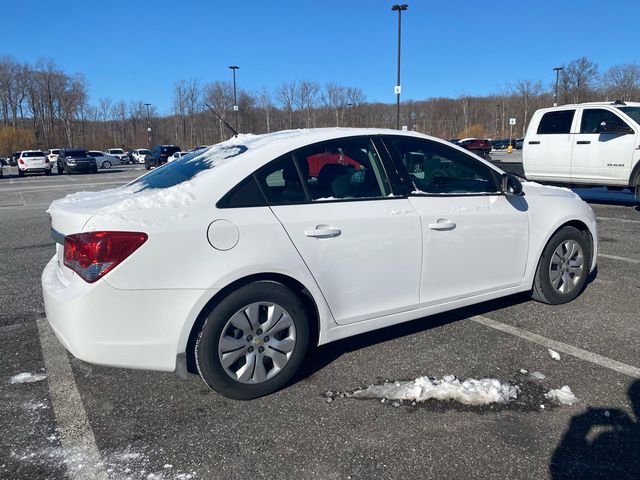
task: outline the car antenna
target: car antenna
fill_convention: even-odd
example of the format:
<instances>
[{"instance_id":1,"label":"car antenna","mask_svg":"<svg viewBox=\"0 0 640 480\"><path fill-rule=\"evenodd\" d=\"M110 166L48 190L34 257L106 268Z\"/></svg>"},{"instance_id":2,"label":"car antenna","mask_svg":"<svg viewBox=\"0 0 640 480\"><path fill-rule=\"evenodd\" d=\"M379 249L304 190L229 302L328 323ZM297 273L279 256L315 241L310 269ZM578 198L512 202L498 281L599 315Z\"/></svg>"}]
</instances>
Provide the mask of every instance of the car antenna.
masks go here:
<instances>
[{"instance_id":1,"label":"car antenna","mask_svg":"<svg viewBox=\"0 0 640 480\"><path fill-rule=\"evenodd\" d=\"M238 135L238 132L225 121L212 107L207 104L209 103L205 103L205 106L211 110L214 114L228 129L232 131L235 137L239 136Z\"/></svg>"}]
</instances>

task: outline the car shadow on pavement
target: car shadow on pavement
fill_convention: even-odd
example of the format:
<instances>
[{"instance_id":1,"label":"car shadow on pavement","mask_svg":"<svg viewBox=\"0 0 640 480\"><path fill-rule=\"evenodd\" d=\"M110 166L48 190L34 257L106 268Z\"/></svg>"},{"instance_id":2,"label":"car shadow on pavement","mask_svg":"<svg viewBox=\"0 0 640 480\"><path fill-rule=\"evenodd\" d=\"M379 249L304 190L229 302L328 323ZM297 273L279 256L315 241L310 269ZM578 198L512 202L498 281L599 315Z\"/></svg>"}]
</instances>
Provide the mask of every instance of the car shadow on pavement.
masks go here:
<instances>
[{"instance_id":1,"label":"car shadow on pavement","mask_svg":"<svg viewBox=\"0 0 640 480\"><path fill-rule=\"evenodd\" d=\"M292 383L302 380L316 373L332 363L346 353L432 329L498 309L505 308L532 300L529 293L517 294L468 307L462 308L439 314L433 315L353 336L324 345L310 349L306 359L297 377Z\"/></svg>"},{"instance_id":2,"label":"car shadow on pavement","mask_svg":"<svg viewBox=\"0 0 640 480\"><path fill-rule=\"evenodd\" d=\"M640 380L635 380L628 389L628 394L634 410L635 418L616 408L590 408L571 419L568 428L550 461L549 470L552 480L577 479L640 479Z\"/></svg>"}]
</instances>

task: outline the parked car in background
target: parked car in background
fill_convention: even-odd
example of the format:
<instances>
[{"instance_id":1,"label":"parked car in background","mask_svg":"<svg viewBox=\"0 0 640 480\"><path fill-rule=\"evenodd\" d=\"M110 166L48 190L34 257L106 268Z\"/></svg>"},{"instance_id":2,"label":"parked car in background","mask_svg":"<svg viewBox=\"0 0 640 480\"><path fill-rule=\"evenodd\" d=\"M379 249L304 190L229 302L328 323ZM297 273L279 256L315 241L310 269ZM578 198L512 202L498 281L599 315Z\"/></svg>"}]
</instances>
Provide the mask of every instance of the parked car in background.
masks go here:
<instances>
[{"instance_id":1,"label":"parked car in background","mask_svg":"<svg viewBox=\"0 0 640 480\"><path fill-rule=\"evenodd\" d=\"M49 160L52 165L56 163L60 150L59 148L55 148L53 149L49 149L45 152Z\"/></svg>"},{"instance_id":2,"label":"parked car in background","mask_svg":"<svg viewBox=\"0 0 640 480\"><path fill-rule=\"evenodd\" d=\"M7 162L9 166L17 166L17 162L21 152L13 152L8 158Z\"/></svg>"},{"instance_id":3,"label":"parked car in background","mask_svg":"<svg viewBox=\"0 0 640 480\"><path fill-rule=\"evenodd\" d=\"M517 150L521 150L523 147L524 138L522 137L523 138L518 138L514 140L513 147L514 148Z\"/></svg>"},{"instance_id":4,"label":"parked car in background","mask_svg":"<svg viewBox=\"0 0 640 480\"><path fill-rule=\"evenodd\" d=\"M85 173L97 173L97 166L96 159L88 154L87 150L79 148L65 148L60 150L57 162L57 170L58 174Z\"/></svg>"},{"instance_id":5,"label":"parked car in background","mask_svg":"<svg viewBox=\"0 0 640 480\"><path fill-rule=\"evenodd\" d=\"M606 186L612 189L630 188L640 190L640 107L640 103L615 101L617 102L601 102L566 105L538 110L533 115L525 137L523 151L523 166L526 177L533 180L567 184Z\"/></svg>"},{"instance_id":6,"label":"parked car in background","mask_svg":"<svg viewBox=\"0 0 640 480\"><path fill-rule=\"evenodd\" d=\"M3 178L4 175L3 170L4 164L0 162L0 178Z\"/></svg>"},{"instance_id":7,"label":"parked car in background","mask_svg":"<svg viewBox=\"0 0 640 480\"><path fill-rule=\"evenodd\" d=\"M507 148L509 144L509 139L500 139L498 140L491 140L490 144L491 142L492 149L497 150L503 150Z\"/></svg>"},{"instance_id":8,"label":"parked car in background","mask_svg":"<svg viewBox=\"0 0 640 480\"><path fill-rule=\"evenodd\" d=\"M136 149L131 152L131 156L132 160L136 162L141 164L145 162L145 158L150 152L150 150L146 149Z\"/></svg>"},{"instance_id":9,"label":"parked car in background","mask_svg":"<svg viewBox=\"0 0 640 480\"><path fill-rule=\"evenodd\" d=\"M183 157L135 180L127 186L100 192L80 192L55 201L48 209L57 250L41 274L46 317L63 345L76 357L87 362L120 367L198 373L211 388L228 397L245 400L266 395L288 384L302 365L308 348L384 327L438 313L521 292L529 292L536 300L550 304L568 303L581 293L589 273L595 269L598 250L595 214L587 204L570 191L524 182L457 146L416 132L346 128L280 132L232 139L196 155ZM310 176L310 160L321 154L324 163L317 179ZM359 165L340 164L340 156L346 156Z\"/></svg>"},{"instance_id":10,"label":"parked car in background","mask_svg":"<svg viewBox=\"0 0 640 480\"><path fill-rule=\"evenodd\" d=\"M0 165L5 166L9 165L8 164L8 159L4 157L0 157Z\"/></svg>"},{"instance_id":11,"label":"parked car in background","mask_svg":"<svg viewBox=\"0 0 640 480\"><path fill-rule=\"evenodd\" d=\"M111 155L101 151L88 151L88 155L94 158L98 167L104 169L110 169L112 166L116 166L121 164L120 160L117 156Z\"/></svg>"},{"instance_id":12,"label":"parked car in background","mask_svg":"<svg viewBox=\"0 0 640 480\"><path fill-rule=\"evenodd\" d=\"M119 148L111 148L106 150L106 154L118 157L123 164L128 164L130 160L129 156L123 149Z\"/></svg>"},{"instance_id":13,"label":"parked car in background","mask_svg":"<svg viewBox=\"0 0 640 480\"><path fill-rule=\"evenodd\" d=\"M180 147L173 145L156 145L151 149L150 153L145 156L145 167L148 171L153 167L158 167L166 163L167 163L169 157L175 153L181 151Z\"/></svg>"},{"instance_id":14,"label":"parked car in background","mask_svg":"<svg viewBox=\"0 0 640 480\"><path fill-rule=\"evenodd\" d=\"M478 155L483 157L489 154L492 148L490 141L486 139L472 138L466 138L458 141L457 144L462 147Z\"/></svg>"},{"instance_id":15,"label":"parked car in background","mask_svg":"<svg viewBox=\"0 0 640 480\"><path fill-rule=\"evenodd\" d=\"M52 165L45 153L39 150L26 150L21 152L17 160L18 172L18 176L24 176L25 174L40 173L47 175L51 175L51 169Z\"/></svg>"},{"instance_id":16,"label":"parked car in background","mask_svg":"<svg viewBox=\"0 0 640 480\"><path fill-rule=\"evenodd\" d=\"M168 157L167 162L171 162L191 153L193 153L194 152L186 151L178 151Z\"/></svg>"}]
</instances>

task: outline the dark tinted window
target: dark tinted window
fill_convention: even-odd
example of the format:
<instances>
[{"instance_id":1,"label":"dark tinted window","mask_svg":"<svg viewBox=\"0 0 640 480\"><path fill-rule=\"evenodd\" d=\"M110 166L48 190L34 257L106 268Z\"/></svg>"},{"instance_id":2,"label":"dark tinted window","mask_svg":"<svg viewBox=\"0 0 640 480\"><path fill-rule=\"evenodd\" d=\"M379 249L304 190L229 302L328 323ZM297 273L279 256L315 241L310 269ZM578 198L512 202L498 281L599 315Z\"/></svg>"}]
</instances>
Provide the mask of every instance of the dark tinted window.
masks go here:
<instances>
[{"instance_id":1,"label":"dark tinted window","mask_svg":"<svg viewBox=\"0 0 640 480\"><path fill-rule=\"evenodd\" d=\"M476 194L495 193L500 192L492 169L481 162L464 153L446 145L425 140L402 137L389 137L384 140L400 159L406 168L417 190L421 192L432 194Z\"/></svg>"},{"instance_id":2,"label":"dark tinted window","mask_svg":"<svg viewBox=\"0 0 640 480\"><path fill-rule=\"evenodd\" d=\"M287 155L270 163L255 175L261 188L264 193L269 204L276 205L291 204L302 203L306 201L306 195L299 175L291 156Z\"/></svg>"},{"instance_id":3,"label":"dark tinted window","mask_svg":"<svg viewBox=\"0 0 640 480\"><path fill-rule=\"evenodd\" d=\"M105 155L101 152L97 151L91 151L87 153L90 155L88 156L96 157Z\"/></svg>"},{"instance_id":4,"label":"dark tinted window","mask_svg":"<svg viewBox=\"0 0 640 480\"><path fill-rule=\"evenodd\" d=\"M176 152L180 151L180 148L176 146L164 146L166 147L161 147L161 150L162 154L169 155L171 155Z\"/></svg>"},{"instance_id":5,"label":"dark tinted window","mask_svg":"<svg viewBox=\"0 0 640 480\"><path fill-rule=\"evenodd\" d=\"M611 111L604 109L583 109L582 116L580 133L587 134L597 134L599 130L599 127L602 122L606 122L608 124L606 125L623 127L627 126L625 122Z\"/></svg>"},{"instance_id":6,"label":"dark tinted window","mask_svg":"<svg viewBox=\"0 0 640 480\"><path fill-rule=\"evenodd\" d=\"M247 207L264 206L266 203L262 194L253 176L250 176L238 185L232 190L220 201L218 206L222 208Z\"/></svg>"},{"instance_id":7,"label":"dark tinted window","mask_svg":"<svg viewBox=\"0 0 640 480\"><path fill-rule=\"evenodd\" d=\"M539 134L563 134L570 133L571 126L575 112L575 110L564 110L560 111L548 112L544 114L540 122L537 132Z\"/></svg>"},{"instance_id":8,"label":"dark tinted window","mask_svg":"<svg viewBox=\"0 0 640 480\"><path fill-rule=\"evenodd\" d=\"M629 116L638 123L640 124L640 107L637 107L626 106L622 107L618 107L619 109Z\"/></svg>"},{"instance_id":9,"label":"dark tinted window","mask_svg":"<svg viewBox=\"0 0 640 480\"><path fill-rule=\"evenodd\" d=\"M34 151L32 152L24 152L21 156L27 158L32 157L42 157L46 155L42 152L38 151Z\"/></svg>"},{"instance_id":10,"label":"dark tinted window","mask_svg":"<svg viewBox=\"0 0 640 480\"><path fill-rule=\"evenodd\" d=\"M79 150L65 150L64 152L64 156L69 157L75 158L80 157L84 157L88 156L87 151L85 150L81 150L77 149Z\"/></svg>"},{"instance_id":11,"label":"dark tinted window","mask_svg":"<svg viewBox=\"0 0 640 480\"><path fill-rule=\"evenodd\" d=\"M358 139L344 139L335 141L325 142L295 152L295 158L306 181L307 190L312 200L330 200L385 197L391 193L389 183L377 153L370 140L366 138Z\"/></svg>"}]
</instances>

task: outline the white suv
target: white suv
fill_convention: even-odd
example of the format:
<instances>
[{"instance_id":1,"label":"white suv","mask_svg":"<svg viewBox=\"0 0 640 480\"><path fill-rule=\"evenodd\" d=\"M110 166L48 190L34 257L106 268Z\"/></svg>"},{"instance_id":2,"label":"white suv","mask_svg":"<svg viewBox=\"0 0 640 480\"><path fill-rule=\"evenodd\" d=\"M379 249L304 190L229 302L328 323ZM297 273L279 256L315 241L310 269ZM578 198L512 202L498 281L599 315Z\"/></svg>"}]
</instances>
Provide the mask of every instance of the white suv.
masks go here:
<instances>
[{"instance_id":1,"label":"white suv","mask_svg":"<svg viewBox=\"0 0 640 480\"><path fill-rule=\"evenodd\" d=\"M150 150L146 149L134 149L131 155L132 159L132 160L142 164L145 162L145 158L150 152Z\"/></svg>"},{"instance_id":2,"label":"white suv","mask_svg":"<svg viewBox=\"0 0 640 480\"><path fill-rule=\"evenodd\" d=\"M21 152L17 160L18 172L18 176L24 176L25 173L43 173L46 175L51 175L51 168L52 164L50 163L49 159L45 153L39 150L26 150Z\"/></svg>"},{"instance_id":3,"label":"white suv","mask_svg":"<svg viewBox=\"0 0 640 480\"><path fill-rule=\"evenodd\" d=\"M616 101L567 105L539 110L534 113L525 138L523 148L523 163L526 179L553 182L583 185L602 185L616 189L628 187L638 190L640 186L640 103L627 103Z\"/></svg>"},{"instance_id":4,"label":"white suv","mask_svg":"<svg viewBox=\"0 0 640 480\"><path fill-rule=\"evenodd\" d=\"M123 149L119 148L112 148L105 151L109 155L117 157L121 162L121 163L125 164L129 163L129 156Z\"/></svg>"}]
</instances>

